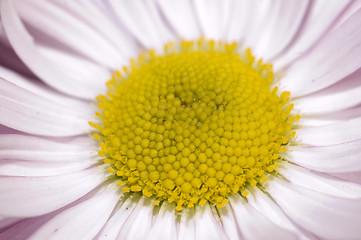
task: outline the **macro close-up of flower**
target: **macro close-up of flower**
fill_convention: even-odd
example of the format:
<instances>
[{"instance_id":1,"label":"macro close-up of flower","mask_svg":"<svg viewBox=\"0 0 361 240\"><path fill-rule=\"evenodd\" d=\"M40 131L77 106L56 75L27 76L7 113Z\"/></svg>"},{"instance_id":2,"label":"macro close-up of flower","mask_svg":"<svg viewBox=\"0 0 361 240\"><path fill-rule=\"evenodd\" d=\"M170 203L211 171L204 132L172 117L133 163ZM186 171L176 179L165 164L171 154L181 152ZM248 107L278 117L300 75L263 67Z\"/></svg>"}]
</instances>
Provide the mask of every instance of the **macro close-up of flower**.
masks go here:
<instances>
[{"instance_id":1,"label":"macro close-up of flower","mask_svg":"<svg viewBox=\"0 0 361 240\"><path fill-rule=\"evenodd\" d=\"M355 0L173 0L0 0L0 240L63 240L218 240L361 239L361 0Z\"/></svg>"}]
</instances>

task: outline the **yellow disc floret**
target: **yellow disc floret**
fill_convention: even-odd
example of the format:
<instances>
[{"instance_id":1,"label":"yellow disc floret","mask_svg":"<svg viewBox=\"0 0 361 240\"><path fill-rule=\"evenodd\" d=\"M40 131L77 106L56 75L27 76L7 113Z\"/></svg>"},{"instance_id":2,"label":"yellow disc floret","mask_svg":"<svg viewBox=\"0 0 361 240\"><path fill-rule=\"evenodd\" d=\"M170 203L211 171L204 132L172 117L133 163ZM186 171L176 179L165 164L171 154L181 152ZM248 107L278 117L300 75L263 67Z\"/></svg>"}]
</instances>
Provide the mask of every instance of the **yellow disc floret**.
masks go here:
<instances>
[{"instance_id":1,"label":"yellow disc floret","mask_svg":"<svg viewBox=\"0 0 361 240\"><path fill-rule=\"evenodd\" d=\"M270 173L278 169L280 156L295 135L292 124L300 117L291 114L293 105L289 103L290 95L287 91L279 94L277 88L270 89L273 78L272 67L254 59L249 50L240 53L235 44L202 40L196 41L183 41L177 44L171 43L166 45L161 55L152 50L140 55L138 59L131 61L130 67L123 69L123 73L116 72L107 84L108 90L107 95L98 96L99 123L90 123L96 130L95 139L99 141L100 150L99 154L109 166L108 171L119 179L119 184L125 192L140 192L145 196L154 198L154 204L158 206L162 201L175 202L178 211L185 207L191 207L208 203L213 204L220 208L227 203L230 195L237 193L247 197L246 186L255 186L266 181L265 173Z\"/></svg>"}]
</instances>

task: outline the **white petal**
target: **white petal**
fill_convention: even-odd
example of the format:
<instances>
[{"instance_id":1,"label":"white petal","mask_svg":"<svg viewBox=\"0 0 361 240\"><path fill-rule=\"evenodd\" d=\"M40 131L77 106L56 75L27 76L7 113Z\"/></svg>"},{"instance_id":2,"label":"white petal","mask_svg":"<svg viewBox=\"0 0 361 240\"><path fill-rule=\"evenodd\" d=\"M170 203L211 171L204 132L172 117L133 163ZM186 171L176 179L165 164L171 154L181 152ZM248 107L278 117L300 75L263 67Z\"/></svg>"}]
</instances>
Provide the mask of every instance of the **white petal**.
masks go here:
<instances>
[{"instance_id":1,"label":"white petal","mask_svg":"<svg viewBox=\"0 0 361 240\"><path fill-rule=\"evenodd\" d=\"M300 239L314 239L310 235L303 231L297 228L287 217L276 203L268 196L256 187L255 188L251 187L253 188L246 189L251 193L247 196L247 200L249 204L261 213L273 223L282 229L285 229L291 232L295 235Z\"/></svg>"},{"instance_id":2,"label":"white petal","mask_svg":"<svg viewBox=\"0 0 361 240\"><path fill-rule=\"evenodd\" d=\"M318 147L298 147L290 148L287 158L290 161L299 165L307 168L313 170L332 173L333 172L348 172L361 171L361 140L360 140L334 145Z\"/></svg>"},{"instance_id":3,"label":"white petal","mask_svg":"<svg viewBox=\"0 0 361 240\"><path fill-rule=\"evenodd\" d=\"M329 175L312 172L304 168L286 162L281 164L281 167L277 171L283 175L287 180L294 184L316 191L331 195L347 198L361 198L361 185L356 184L347 182L330 176Z\"/></svg>"},{"instance_id":4,"label":"white petal","mask_svg":"<svg viewBox=\"0 0 361 240\"><path fill-rule=\"evenodd\" d=\"M80 171L89 168L97 162L93 162L88 159L83 159L83 161L71 162L64 164L64 162L44 162L30 161L8 160L0 160L0 176L9 176L30 177L51 176L62 175L66 174Z\"/></svg>"},{"instance_id":5,"label":"white petal","mask_svg":"<svg viewBox=\"0 0 361 240\"><path fill-rule=\"evenodd\" d=\"M209 205L207 204L203 206L197 206L195 212L195 230L196 240L210 240L229 239L226 235L220 224L214 215Z\"/></svg>"},{"instance_id":6,"label":"white petal","mask_svg":"<svg viewBox=\"0 0 361 240\"><path fill-rule=\"evenodd\" d=\"M0 177L0 214L7 216L20 217L24 217L37 216L51 212L64 206L78 199L96 187L100 183L103 176L99 173L97 169L92 168L83 171L65 175L48 177Z\"/></svg>"},{"instance_id":7,"label":"white petal","mask_svg":"<svg viewBox=\"0 0 361 240\"><path fill-rule=\"evenodd\" d=\"M66 239L73 240L82 239L91 239L95 237L98 232L106 222L119 198L119 195L115 193L115 189L106 189L108 190L101 191L96 195L60 213L45 224L32 235L28 240L46 239L58 240Z\"/></svg>"},{"instance_id":8,"label":"white petal","mask_svg":"<svg viewBox=\"0 0 361 240\"><path fill-rule=\"evenodd\" d=\"M223 228L225 232L229 239L240 239L238 240L244 239L240 231L236 220L232 209L229 204L226 204L223 208L219 209L218 210L219 213L221 218Z\"/></svg>"},{"instance_id":9,"label":"white petal","mask_svg":"<svg viewBox=\"0 0 361 240\"><path fill-rule=\"evenodd\" d=\"M88 26L81 21L81 18L76 18L67 11L66 11L52 2L44 2L42 3L34 1L18 0L15 5L18 12L21 17L27 24L48 36L64 44L75 51L77 51L81 54L88 57L99 64L110 68L117 67L117 62L121 61L122 59L115 49L102 35L95 31L92 26ZM44 19L48 19L45 22Z\"/></svg>"},{"instance_id":10,"label":"white petal","mask_svg":"<svg viewBox=\"0 0 361 240\"><path fill-rule=\"evenodd\" d=\"M244 239L255 239L259 240L264 239L269 239L271 235L273 239L297 239L296 235L290 231L279 227L269 220L249 204L239 195L237 194L229 198L234 214Z\"/></svg>"},{"instance_id":11,"label":"white petal","mask_svg":"<svg viewBox=\"0 0 361 240\"><path fill-rule=\"evenodd\" d=\"M196 225L195 224L195 208L187 208L182 210L182 214L180 219L178 233L178 240L194 240L196 239L195 232Z\"/></svg>"},{"instance_id":12,"label":"white petal","mask_svg":"<svg viewBox=\"0 0 361 240\"><path fill-rule=\"evenodd\" d=\"M139 199L133 195L128 198L120 208L116 206L114 209L114 215L110 217L110 218L105 225L101 231L95 239L100 240L111 240L116 239L117 236L121 228L124 223L132 213L133 212L135 207L137 206Z\"/></svg>"},{"instance_id":13,"label":"white petal","mask_svg":"<svg viewBox=\"0 0 361 240\"><path fill-rule=\"evenodd\" d=\"M196 0L192 3L194 3L194 9L198 17L198 18L202 32L206 38L221 40L224 35L225 28L228 22L230 14L229 13L231 8L231 4L230 0L221 1L213 0Z\"/></svg>"},{"instance_id":14,"label":"white petal","mask_svg":"<svg viewBox=\"0 0 361 240\"><path fill-rule=\"evenodd\" d=\"M28 78L18 73L4 67L0 66L0 77L13 84L19 87L40 97L44 98L44 102L45 101L53 102L59 105L69 108L69 110L74 112L74 114L82 115L92 112L89 106L89 101L84 101L67 96L60 93L39 81L31 78Z\"/></svg>"},{"instance_id":15,"label":"white petal","mask_svg":"<svg viewBox=\"0 0 361 240\"><path fill-rule=\"evenodd\" d=\"M177 240L176 218L175 212L175 208L176 207L171 204L165 203L163 203L158 214L154 224L147 238L145 239L150 240L167 240L172 239Z\"/></svg>"},{"instance_id":16,"label":"white petal","mask_svg":"<svg viewBox=\"0 0 361 240\"><path fill-rule=\"evenodd\" d=\"M359 105L361 102L361 86L360 82L361 76L361 71L359 70L345 79L331 87L317 93L297 99L296 108L300 110L302 114L313 115L319 115L323 114L337 111L353 107Z\"/></svg>"},{"instance_id":17,"label":"white petal","mask_svg":"<svg viewBox=\"0 0 361 240\"><path fill-rule=\"evenodd\" d=\"M339 122L323 126L315 127L302 128L297 131L297 135L301 141L302 144L307 145L323 146L343 143L361 139L361 118L357 118L346 121Z\"/></svg>"},{"instance_id":18,"label":"white petal","mask_svg":"<svg viewBox=\"0 0 361 240\"><path fill-rule=\"evenodd\" d=\"M193 7L189 0L177 0L173 1L163 0L157 0L158 3L163 13L171 25L180 37L182 38L194 40L200 37L200 31Z\"/></svg>"},{"instance_id":19,"label":"white petal","mask_svg":"<svg viewBox=\"0 0 361 240\"><path fill-rule=\"evenodd\" d=\"M33 134L49 136L72 136L87 133L90 128L88 124L90 116L86 114L79 114L70 108L64 107L58 104L50 102L32 93L18 87L0 78L0 105L2 109L2 113L0 116L0 123L11 128L21 131Z\"/></svg>"},{"instance_id":20,"label":"white petal","mask_svg":"<svg viewBox=\"0 0 361 240\"><path fill-rule=\"evenodd\" d=\"M353 199L345 199L332 196L313 191L296 185L277 178L274 178L269 181L266 189L271 195L277 203L290 218L304 229L312 232L321 238L330 239L358 239L361 233L361 229L359 226L359 222L361 222L361 201Z\"/></svg>"},{"instance_id":21,"label":"white petal","mask_svg":"<svg viewBox=\"0 0 361 240\"><path fill-rule=\"evenodd\" d=\"M116 53L121 55L122 59L117 62L118 68L123 65L128 63L129 59L135 56L139 50L134 42L127 33L117 26L113 20L110 16L108 9L102 10L101 8L106 6L104 1L99 1L95 4L93 1L83 0L79 0L81 1L72 2L66 6L70 12L74 12L74 16L82 17L86 23L97 30L98 34L108 41L108 44L112 45L112 47L116 48ZM101 3L100 7L97 3Z\"/></svg>"},{"instance_id":22,"label":"white petal","mask_svg":"<svg viewBox=\"0 0 361 240\"><path fill-rule=\"evenodd\" d=\"M149 234L151 230L152 221L153 213L153 207L152 200L143 196L138 203L136 207L123 225L119 232L117 239L132 240L138 240L145 239Z\"/></svg>"},{"instance_id":23,"label":"white petal","mask_svg":"<svg viewBox=\"0 0 361 240\"><path fill-rule=\"evenodd\" d=\"M147 1L143 2L137 1L130 1L124 0L120 1L116 0L109 0L114 9L122 25L124 25L137 39L144 47L149 48L156 48L161 49L164 43L169 41L173 39L172 35L160 17L159 13L157 11L154 1Z\"/></svg>"},{"instance_id":24,"label":"white petal","mask_svg":"<svg viewBox=\"0 0 361 240\"><path fill-rule=\"evenodd\" d=\"M92 139L86 136L86 141L90 141L92 145L78 145L84 140L80 137L71 140L66 142L57 142L54 140L43 139L38 137L12 134L0 134L0 159L18 160L27 161L61 162L62 163L68 162L89 160L94 158L96 153L92 150L96 147Z\"/></svg>"},{"instance_id":25,"label":"white petal","mask_svg":"<svg viewBox=\"0 0 361 240\"><path fill-rule=\"evenodd\" d=\"M361 52L361 33L359 30L361 27L361 21L359 20L361 16L361 10L360 10L352 16L340 27L329 35L311 52L300 60L289 69L287 75L282 80L281 87L290 91L293 97L300 96L320 90L329 86L339 81L345 77L359 69L361 66L359 59ZM331 51L334 51L333 54L327 54Z\"/></svg>"},{"instance_id":26,"label":"white petal","mask_svg":"<svg viewBox=\"0 0 361 240\"><path fill-rule=\"evenodd\" d=\"M266 61L268 61L275 56L280 53L283 49L287 47L289 43L293 40L297 33L299 29L307 11L310 4L309 0L298 1L296 5L292 1L282 0L278 0L272 2L267 14L267 19L260 28L259 35L257 39L257 47L253 53L257 56L261 57Z\"/></svg>"},{"instance_id":27,"label":"white petal","mask_svg":"<svg viewBox=\"0 0 361 240\"><path fill-rule=\"evenodd\" d=\"M274 61L273 64L276 70L283 68L293 62L294 60L308 52L309 49L316 44L318 40L322 37L338 18L352 1L337 1L319 0L317 1L313 1L311 6L303 22L302 31L298 35L295 41L285 53L284 55Z\"/></svg>"},{"instance_id":28,"label":"white petal","mask_svg":"<svg viewBox=\"0 0 361 240\"><path fill-rule=\"evenodd\" d=\"M5 0L1 2L1 15L6 34L11 44L18 55L25 64L40 78L45 82L59 90L71 95L89 99L93 99L98 90L90 88L81 84L82 80L71 74L67 73L62 69L60 67L53 64L39 52L33 38L26 29L19 17L15 9L13 0ZM88 77L91 79L92 75Z\"/></svg>"},{"instance_id":29,"label":"white petal","mask_svg":"<svg viewBox=\"0 0 361 240\"><path fill-rule=\"evenodd\" d=\"M361 185L361 171L357 172L353 172L337 173L327 173L330 175L346 181L355 183Z\"/></svg>"},{"instance_id":30,"label":"white petal","mask_svg":"<svg viewBox=\"0 0 361 240\"><path fill-rule=\"evenodd\" d=\"M248 34L247 33L248 29L252 27L255 21L254 16L257 9L256 5L259 1L237 0L233 0L231 3L231 7L229 15L229 19L227 25L225 28L225 39L229 41L233 41L240 42L244 41Z\"/></svg>"}]
</instances>

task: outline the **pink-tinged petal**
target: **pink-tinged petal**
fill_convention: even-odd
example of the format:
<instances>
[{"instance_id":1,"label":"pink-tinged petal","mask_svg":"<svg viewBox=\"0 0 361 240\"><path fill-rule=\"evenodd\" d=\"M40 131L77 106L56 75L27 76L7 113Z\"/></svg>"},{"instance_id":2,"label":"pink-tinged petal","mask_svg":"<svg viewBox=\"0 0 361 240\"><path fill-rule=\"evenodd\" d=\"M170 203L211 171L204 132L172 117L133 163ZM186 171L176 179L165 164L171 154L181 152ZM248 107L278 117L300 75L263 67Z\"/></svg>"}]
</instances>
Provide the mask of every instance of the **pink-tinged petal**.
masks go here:
<instances>
[{"instance_id":1,"label":"pink-tinged petal","mask_svg":"<svg viewBox=\"0 0 361 240\"><path fill-rule=\"evenodd\" d=\"M100 192L86 200L60 213L40 227L28 240L47 239L60 239L58 240L66 239L73 240L84 239L93 239L106 222L119 199L119 196L114 189L99 190Z\"/></svg>"},{"instance_id":2,"label":"pink-tinged petal","mask_svg":"<svg viewBox=\"0 0 361 240\"><path fill-rule=\"evenodd\" d=\"M129 32L133 34L140 43L146 48L155 48L162 49L162 46L167 42L175 38L174 37L169 30L162 19L160 15L157 11L155 1L147 1L143 2L137 1L130 1L124 0L120 1L116 0L109 0L121 23L121 24L125 26Z\"/></svg>"},{"instance_id":3,"label":"pink-tinged petal","mask_svg":"<svg viewBox=\"0 0 361 240\"><path fill-rule=\"evenodd\" d=\"M9 227L4 229L0 231L0 239L9 240L21 240L28 239L36 230L42 226L50 219L60 212L61 211L56 211L49 214L38 217L33 218L29 218L23 219Z\"/></svg>"},{"instance_id":4,"label":"pink-tinged petal","mask_svg":"<svg viewBox=\"0 0 361 240\"><path fill-rule=\"evenodd\" d=\"M216 217L212 211L210 206L207 204L203 206L196 206L195 215L195 235L197 240L215 240L222 239L226 240L229 239L225 233L224 230L221 225L216 218Z\"/></svg>"},{"instance_id":5,"label":"pink-tinged petal","mask_svg":"<svg viewBox=\"0 0 361 240\"><path fill-rule=\"evenodd\" d=\"M361 171L357 171L359 172L354 172L336 173L327 173L331 176L338 177L336 178L342 179L349 182L355 183L361 185Z\"/></svg>"},{"instance_id":6,"label":"pink-tinged petal","mask_svg":"<svg viewBox=\"0 0 361 240\"><path fill-rule=\"evenodd\" d=\"M338 18L336 23L333 25L331 30L329 31L332 31L336 29L341 25L351 16L360 9L361 9L361 2L359 1L352 1L342 13L339 18Z\"/></svg>"},{"instance_id":7,"label":"pink-tinged petal","mask_svg":"<svg viewBox=\"0 0 361 240\"><path fill-rule=\"evenodd\" d=\"M313 115L320 115L338 111L357 106L361 103L361 70L359 70L354 73L350 75L343 80L321 91L316 93L296 100L296 108L300 110L302 114Z\"/></svg>"},{"instance_id":8,"label":"pink-tinged petal","mask_svg":"<svg viewBox=\"0 0 361 240\"><path fill-rule=\"evenodd\" d=\"M326 172L330 173L335 172L348 172L361 171L361 140L358 140L350 142L334 145L325 146L309 147L296 147L290 148L290 151L288 151L287 159L292 162L309 169L322 172Z\"/></svg>"},{"instance_id":9,"label":"pink-tinged petal","mask_svg":"<svg viewBox=\"0 0 361 240\"><path fill-rule=\"evenodd\" d=\"M177 238L179 239L177 240L194 240L196 239L195 232L196 225L195 222L195 208L186 208L182 210L182 211L179 223L178 234Z\"/></svg>"},{"instance_id":10,"label":"pink-tinged petal","mask_svg":"<svg viewBox=\"0 0 361 240\"><path fill-rule=\"evenodd\" d=\"M75 109L65 107L45 99L12 84L1 78L0 79L0 106L2 110L2 114L0 116L0 123L8 127L31 134L50 136L72 136L82 134L89 132L88 120L91 119L91 115L79 112L77 113Z\"/></svg>"},{"instance_id":11,"label":"pink-tinged petal","mask_svg":"<svg viewBox=\"0 0 361 240\"><path fill-rule=\"evenodd\" d=\"M165 16L169 22L172 27L179 36L179 37L192 40L200 37L201 33L199 27L195 14L191 1L187 0L177 0L173 1L163 0L157 0L158 4L162 12Z\"/></svg>"},{"instance_id":12,"label":"pink-tinged petal","mask_svg":"<svg viewBox=\"0 0 361 240\"><path fill-rule=\"evenodd\" d=\"M74 114L81 116L92 116L95 110L90 106L89 102L67 96L56 91L48 86L37 80L32 78L28 78L13 71L4 67L0 66L0 77L4 79L8 82L16 86L42 98L43 98L43 101L55 103L61 106L65 107Z\"/></svg>"},{"instance_id":13,"label":"pink-tinged petal","mask_svg":"<svg viewBox=\"0 0 361 240\"><path fill-rule=\"evenodd\" d=\"M122 226L116 239L132 240L133 239L145 239L149 234L151 230L152 221L153 215L153 208L152 199L142 196L137 205L125 222Z\"/></svg>"},{"instance_id":14,"label":"pink-tinged petal","mask_svg":"<svg viewBox=\"0 0 361 240\"><path fill-rule=\"evenodd\" d=\"M218 209L219 214L221 218L223 228L225 233L228 237L230 239L237 239L241 240L244 239L237 224L237 222L233 213L233 211L229 204L227 204L223 207L224 208Z\"/></svg>"},{"instance_id":15,"label":"pink-tinged petal","mask_svg":"<svg viewBox=\"0 0 361 240\"><path fill-rule=\"evenodd\" d=\"M149 234L146 239L149 240L167 240L172 239L177 240L176 218L175 212L175 208L176 207L171 204L165 203L163 203L158 214L156 219Z\"/></svg>"},{"instance_id":16,"label":"pink-tinged petal","mask_svg":"<svg viewBox=\"0 0 361 240\"><path fill-rule=\"evenodd\" d=\"M341 26L336 30L328 35L315 49L301 59L288 70L286 75L282 80L281 87L290 91L293 97L296 97L311 93L325 88L341 80L345 77L358 70L361 66L359 59L361 55L361 31L358 30L361 28L361 9L353 15ZM331 50L333 54L329 54Z\"/></svg>"},{"instance_id":17,"label":"pink-tinged petal","mask_svg":"<svg viewBox=\"0 0 361 240\"><path fill-rule=\"evenodd\" d=\"M2 232L4 228L14 224L22 220L21 218L5 217L1 217L0 215L0 232ZM1 238L1 234L0 236Z\"/></svg>"},{"instance_id":18,"label":"pink-tinged petal","mask_svg":"<svg viewBox=\"0 0 361 240\"><path fill-rule=\"evenodd\" d=\"M84 0L74 2L70 2L65 5L61 0L59 5L64 5L64 7L76 17L80 19L93 28L97 31L97 33L107 40L107 43L116 49L116 53L122 57L121 61L116 63L115 67L119 68L123 65L128 63L129 59L137 55L138 50L139 51L138 47L125 31L125 30L116 25L109 15L109 9L106 9L106 5L104 1L99 1L96 3L92 1Z\"/></svg>"},{"instance_id":19,"label":"pink-tinged petal","mask_svg":"<svg viewBox=\"0 0 361 240\"><path fill-rule=\"evenodd\" d=\"M295 224L291 222L277 204L268 196L259 189L257 188L250 188L246 189L251 193L247 196L247 200L250 205L261 213L273 223L282 229L284 229L297 235L297 239L316 239L308 233L299 229Z\"/></svg>"},{"instance_id":20,"label":"pink-tinged petal","mask_svg":"<svg viewBox=\"0 0 361 240\"><path fill-rule=\"evenodd\" d=\"M61 163L88 160L93 159L97 153L93 151L96 147L96 143L92 139L87 136L83 137L77 137L72 139L68 139L65 141L57 139L58 141L40 138L39 137L13 134L0 134L0 159L18 160L27 161L61 162Z\"/></svg>"},{"instance_id":21,"label":"pink-tinged petal","mask_svg":"<svg viewBox=\"0 0 361 240\"><path fill-rule=\"evenodd\" d=\"M1 1L1 15L6 34L16 53L27 66L41 79L48 84L57 89L68 94L79 97L89 99L93 99L99 90L83 84L83 79L65 71L61 67L54 64L41 54L33 38L26 29L15 9L14 1L9 0ZM92 82L99 80L97 76L93 76L89 75L87 81Z\"/></svg>"},{"instance_id":22,"label":"pink-tinged petal","mask_svg":"<svg viewBox=\"0 0 361 240\"><path fill-rule=\"evenodd\" d=\"M117 205L114 209L114 215L109 218L109 219L103 228L95 238L97 240L102 240L117 239L117 236L121 228L124 223L132 213L137 205L139 200L137 196L131 195L119 208Z\"/></svg>"},{"instance_id":23,"label":"pink-tinged petal","mask_svg":"<svg viewBox=\"0 0 361 240\"><path fill-rule=\"evenodd\" d=\"M102 35L95 31L93 26L85 24L79 16L74 16L64 9L56 5L53 1L49 2L41 2L20 0L15 3L16 10L24 21L30 26L45 35L63 44L67 47L80 54L87 57L100 65L110 68L116 68L118 62L122 60L121 56L117 53L117 49L112 46Z\"/></svg>"},{"instance_id":24,"label":"pink-tinged petal","mask_svg":"<svg viewBox=\"0 0 361 240\"><path fill-rule=\"evenodd\" d=\"M303 128L314 127L325 125L334 124L340 122L349 120L359 118L361 117L361 105L358 105L358 106L341 110L341 111L332 112L320 115L302 115L301 120L300 118L299 123Z\"/></svg>"},{"instance_id":25,"label":"pink-tinged petal","mask_svg":"<svg viewBox=\"0 0 361 240\"><path fill-rule=\"evenodd\" d=\"M69 162L66 163L62 162L53 162L31 161L9 160L0 160L0 176L9 176L30 177L51 176L62 175L80 171L88 168L97 163L96 161L84 158L83 161Z\"/></svg>"},{"instance_id":26,"label":"pink-tinged petal","mask_svg":"<svg viewBox=\"0 0 361 240\"><path fill-rule=\"evenodd\" d=\"M195 0L193 2L194 6L194 10L197 16L202 32L206 38L213 39L222 40L224 35L225 28L227 25L230 15L231 4L230 0L221 1L213 0Z\"/></svg>"},{"instance_id":27,"label":"pink-tinged petal","mask_svg":"<svg viewBox=\"0 0 361 240\"><path fill-rule=\"evenodd\" d=\"M237 194L229 198L230 202L232 208L237 222L241 232L245 239L255 239L260 240L265 239L265 240L270 238L270 236L275 239L297 239L296 234L284 228L279 227L264 216L243 199L240 195Z\"/></svg>"},{"instance_id":28,"label":"pink-tinged petal","mask_svg":"<svg viewBox=\"0 0 361 240\"><path fill-rule=\"evenodd\" d=\"M291 46L285 51L283 55L273 61L273 64L276 70L284 68L291 64L296 59L309 52L309 51L326 33L335 23L352 1L353 0L337 1L319 0L317 1L313 1L310 9L307 13L307 17L303 22L300 31Z\"/></svg>"},{"instance_id":29,"label":"pink-tinged petal","mask_svg":"<svg viewBox=\"0 0 361 240\"><path fill-rule=\"evenodd\" d=\"M361 222L361 201L358 199L346 199L325 194L314 191L301 187L278 178L272 178L266 187L267 191L288 216L293 221L306 230L307 230L324 239L358 239L361 234L361 229L358 224Z\"/></svg>"},{"instance_id":30,"label":"pink-tinged petal","mask_svg":"<svg viewBox=\"0 0 361 240\"><path fill-rule=\"evenodd\" d=\"M103 176L98 169L90 168L90 169L70 174L57 176L45 177L0 177L0 214L11 217L26 217L37 216L51 212L60 208L80 198L100 184L103 178Z\"/></svg>"},{"instance_id":31,"label":"pink-tinged petal","mask_svg":"<svg viewBox=\"0 0 361 240\"><path fill-rule=\"evenodd\" d=\"M326 146L328 145L339 144L356 140L361 139L361 118L357 118L345 121L344 121L322 126L316 127L300 128L302 129L297 130L297 135L301 141L302 145Z\"/></svg>"},{"instance_id":32,"label":"pink-tinged petal","mask_svg":"<svg viewBox=\"0 0 361 240\"><path fill-rule=\"evenodd\" d=\"M267 61L274 57L287 47L291 41L295 38L298 31L310 5L310 1L308 0L298 1L296 5L293 1L284 0L276 0L278 1L273 1L267 14L267 20L263 21L263 25L259 28L259 35L256 40L257 42L255 50L253 53L257 56Z\"/></svg>"},{"instance_id":33,"label":"pink-tinged petal","mask_svg":"<svg viewBox=\"0 0 361 240\"><path fill-rule=\"evenodd\" d=\"M312 172L309 170L290 163L283 163L277 171L283 175L287 180L294 184L316 191L335 196L346 198L350 198L361 199L361 185L356 184L347 182L328 175L315 172Z\"/></svg>"}]
</instances>

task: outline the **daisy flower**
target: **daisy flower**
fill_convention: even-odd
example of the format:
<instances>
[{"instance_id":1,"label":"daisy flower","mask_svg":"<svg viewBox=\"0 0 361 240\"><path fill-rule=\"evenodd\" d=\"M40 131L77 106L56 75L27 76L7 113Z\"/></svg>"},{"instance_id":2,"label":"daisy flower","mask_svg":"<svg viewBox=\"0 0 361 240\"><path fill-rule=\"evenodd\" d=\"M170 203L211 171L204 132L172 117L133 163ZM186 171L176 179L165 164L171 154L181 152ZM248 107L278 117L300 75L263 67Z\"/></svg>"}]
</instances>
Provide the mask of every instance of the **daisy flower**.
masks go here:
<instances>
[{"instance_id":1,"label":"daisy flower","mask_svg":"<svg viewBox=\"0 0 361 240\"><path fill-rule=\"evenodd\" d=\"M360 239L361 233L361 69L361 1L345 1L307 0L294 1L198 0L155 1L89 0L65 1L1 0L0 61L0 239L213 239Z\"/></svg>"}]
</instances>

